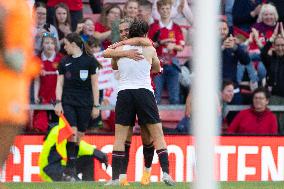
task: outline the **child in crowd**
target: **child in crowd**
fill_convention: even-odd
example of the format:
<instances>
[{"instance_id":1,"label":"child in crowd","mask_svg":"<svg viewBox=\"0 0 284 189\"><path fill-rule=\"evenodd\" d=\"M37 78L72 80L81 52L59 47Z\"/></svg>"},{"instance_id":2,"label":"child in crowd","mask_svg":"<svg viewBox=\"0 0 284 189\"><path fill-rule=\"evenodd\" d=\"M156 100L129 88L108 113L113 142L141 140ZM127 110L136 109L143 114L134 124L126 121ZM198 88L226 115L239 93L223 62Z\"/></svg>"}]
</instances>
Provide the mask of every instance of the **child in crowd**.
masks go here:
<instances>
[{"instance_id":1,"label":"child in crowd","mask_svg":"<svg viewBox=\"0 0 284 189\"><path fill-rule=\"evenodd\" d=\"M58 72L57 73L57 68L62 56L58 51L57 46L57 38L51 33L44 33L42 39L42 51L39 56L42 62L41 67L42 67L40 77L36 78L34 84L34 93L35 103L39 104L47 104L54 103L56 99L55 94L56 85ZM46 132L48 128L48 123L57 122L57 117L54 113L54 111L48 111L38 110L34 112L33 129L40 132Z\"/></svg>"}]
</instances>

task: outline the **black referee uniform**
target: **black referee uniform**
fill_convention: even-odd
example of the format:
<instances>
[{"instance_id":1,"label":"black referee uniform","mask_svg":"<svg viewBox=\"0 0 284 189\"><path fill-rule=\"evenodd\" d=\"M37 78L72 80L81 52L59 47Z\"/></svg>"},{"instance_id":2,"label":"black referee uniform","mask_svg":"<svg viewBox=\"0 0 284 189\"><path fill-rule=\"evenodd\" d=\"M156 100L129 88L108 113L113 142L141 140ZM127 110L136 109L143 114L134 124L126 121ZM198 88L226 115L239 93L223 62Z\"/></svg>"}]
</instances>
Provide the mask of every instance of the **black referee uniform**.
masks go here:
<instances>
[{"instance_id":1,"label":"black referee uniform","mask_svg":"<svg viewBox=\"0 0 284 189\"><path fill-rule=\"evenodd\" d=\"M91 114L94 102L93 101L93 96L91 79L91 75L96 74L96 71L99 64L95 58L91 56L87 55L83 53L80 57L74 58L71 56L67 56L63 58L59 66L59 74L64 76L64 80L62 98L62 105L65 116L71 126L77 126L78 132L85 132L88 126L89 121L91 117Z\"/></svg>"}]
</instances>

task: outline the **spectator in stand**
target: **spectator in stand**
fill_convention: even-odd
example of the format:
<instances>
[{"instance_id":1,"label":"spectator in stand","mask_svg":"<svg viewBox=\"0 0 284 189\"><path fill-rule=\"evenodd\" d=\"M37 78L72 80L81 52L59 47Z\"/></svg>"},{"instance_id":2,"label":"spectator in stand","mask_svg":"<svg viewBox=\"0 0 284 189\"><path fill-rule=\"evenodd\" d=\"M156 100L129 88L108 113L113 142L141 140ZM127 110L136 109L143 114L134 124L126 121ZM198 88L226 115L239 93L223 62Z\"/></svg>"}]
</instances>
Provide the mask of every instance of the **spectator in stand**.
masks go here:
<instances>
[{"instance_id":1,"label":"spectator in stand","mask_svg":"<svg viewBox=\"0 0 284 189\"><path fill-rule=\"evenodd\" d=\"M274 134L274 135L278 133L277 129L278 129L276 116L273 114L267 106L269 102L270 93L264 88L258 88L253 92L252 99L252 105L250 108L240 111L234 119L227 130L228 133L235 134L240 134L267 135Z\"/></svg>"},{"instance_id":2,"label":"spectator in stand","mask_svg":"<svg viewBox=\"0 0 284 189\"><path fill-rule=\"evenodd\" d=\"M224 11L226 12L224 12L227 18L227 21L229 28L230 33L234 32L233 31L233 17L232 10L233 12L233 7L235 0L224 0Z\"/></svg>"},{"instance_id":3,"label":"spectator in stand","mask_svg":"<svg viewBox=\"0 0 284 189\"><path fill-rule=\"evenodd\" d=\"M270 4L265 4L263 5L262 6L259 15L257 19L257 23L252 26L254 28L258 31L260 35L259 37L262 37L266 39L269 39L273 33L275 27L277 23L279 17L276 9L275 6L274 6Z\"/></svg>"},{"instance_id":4,"label":"spectator in stand","mask_svg":"<svg viewBox=\"0 0 284 189\"><path fill-rule=\"evenodd\" d=\"M124 18L130 19L132 20L138 17L138 10L139 4L137 0L129 0L128 2L127 0L123 10L124 14ZM112 25L112 34L111 39L112 43L115 43L120 41L120 35L119 28L120 20L115 20Z\"/></svg>"},{"instance_id":5,"label":"spectator in stand","mask_svg":"<svg viewBox=\"0 0 284 189\"><path fill-rule=\"evenodd\" d=\"M262 59L268 71L267 82L268 87L272 94L271 101L270 99L270 104L275 105L284 105L284 33L283 24L281 23L282 24L277 24L273 34L262 49L261 52ZM282 113L278 113L277 115L279 122L279 131L282 136L284 133L284 114Z\"/></svg>"},{"instance_id":6,"label":"spectator in stand","mask_svg":"<svg viewBox=\"0 0 284 189\"><path fill-rule=\"evenodd\" d=\"M222 86L219 98L220 99L219 102L220 103L218 109L219 114L221 118L222 126L221 125L222 132L226 131L226 130L228 126L228 122L226 118L226 117L228 113L226 110L226 106L231 102L234 96L234 84L232 81L228 80L223 80L222 85ZM190 92L187 97L185 107L185 117L186 117L190 118L191 114L191 107L192 99L191 92ZM190 123L190 120L189 121Z\"/></svg>"},{"instance_id":7,"label":"spectator in stand","mask_svg":"<svg viewBox=\"0 0 284 189\"><path fill-rule=\"evenodd\" d=\"M123 12L120 7L116 4L110 4L106 6L103 11L100 18L100 22L97 22L95 25L95 34L96 38L102 41L102 47L103 49L107 49L108 46L112 44L112 38L111 40L112 30L112 25L113 25L115 21L120 20L123 16ZM118 40L119 38L119 33L118 35Z\"/></svg>"},{"instance_id":8,"label":"spectator in stand","mask_svg":"<svg viewBox=\"0 0 284 189\"><path fill-rule=\"evenodd\" d=\"M188 26L193 24L193 15L190 7L187 1L185 0L173 0L172 3L171 10L171 14L170 18L176 23L183 26ZM157 4L158 0L153 0L153 15L154 19L160 20L161 18L161 16L160 16Z\"/></svg>"},{"instance_id":9,"label":"spectator in stand","mask_svg":"<svg viewBox=\"0 0 284 189\"><path fill-rule=\"evenodd\" d=\"M99 42L96 38L92 36L93 37L89 37L86 43L87 43L88 46L89 44L90 49L92 53L92 54L99 53L101 50Z\"/></svg>"},{"instance_id":10,"label":"spectator in stand","mask_svg":"<svg viewBox=\"0 0 284 189\"><path fill-rule=\"evenodd\" d=\"M193 16L191 8L189 5L187 0L172 0L171 16L170 16L172 20L180 26L182 30L184 38L187 44L191 43L190 42L189 35L193 35L191 33L190 27L193 25ZM160 20L161 18L157 8L157 1L159 0L154 0L153 3L153 15L154 19Z\"/></svg>"},{"instance_id":11,"label":"spectator in stand","mask_svg":"<svg viewBox=\"0 0 284 189\"><path fill-rule=\"evenodd\" d=\"M279 15L279 20L280 22L284 22L284 1L282 0L269 0L269 2L273 4L276 8Z\"/></svg>"},{"instance_id":12,"label":"spectator in stand","mask_svg":"<svg viewBox=\"0 0 284 189\"><path fill-rule=\"evenodd\" d=\"M42 62L41 67L42 67L40 76L34 82L35 99L35 103L48 104L54 103L56 99L55 92L58 72L57 71L58 64L61 61L62 55L56 52L58 51L56 44L57 44L57 40L52 33L44 33L42 41L42 51L40 57ZM33 129L40 132L47 132L48 124L58 122L58 118L53 111L49 111L39 110L34 112Z\"/></svg>"},{"instance_id":13,"label":"spectator in stand","mask_svg":"<svg viewBox=\"0 0 284 189\"><path fill-rule=\"evenodd\" d=\"M133 19L136 18L137 18L138 14L138 10L139 4L137 0L128 0L125 5L124 8L124 13L125 17L129 17Z\"/></svg>"},{"instance_id":14,"label":"spectator in stand","mask_svg":"<svg viewBox=\"0 0 284 189\"><path fill-rule=\"evenodd\" d=\"M231 35L229 36L228 37L229 31L229 29L225 19L221 19L220 24L220 32L222 43L221 41L222 57L222 79L225 79L233 81L235 86L235 90L237 91L234 97L233 102L235 104L241 104L242 100L241 101L241 96L239 92L240 91L237 80L237 65L239 61L242 65L246 65L250 63L250 59L248 53L237 43L237 39Z\"/></svg>"},{"instance_id":15,"label":"spectator in stand","mask_svg":"<svg viewBox=\"0 0 284 189\"><path fill-rule=\"evenodd\" d=\"M49 24L53 24L54 23L55 7L58 3L64 3L69 7L71 18L71 27L72 31L75 31L77 24L83 17L83 4L82 0L47 0L47 12L48 18L47 16L47 21Z\"/></svg>"},{"instance_id":16,"label":"spectator in stand","mask_svg":"<svg viewBox=\"0 0 284 189\"><path fill-rule=\"evenodd\" d=\"M102 50L101 50L99 41L93 36L88 36L88 38L86 42L87 45L89 46L92 53L99 63L100 62L102 65L102 70L101 68L98 72L99 92L99 102L101 105L103 101L104 93L105 89L101 89L100 82L101 82L100 77L101 77L101 73L105 68L104 62L101 62L100 59L102 55ZM93 119L91 119L88 126L88 130L93 133L97 133L101 131L102 128L103 130L104 125L102 119L101 111L99 115L97 118Z\"/></svg>"},{"instance_id":17,"label":"spectator in stand","mask_svg":"<svg viewBox=\"0 0 284 189\"><path fill-rule=\"evenodd\" d=\"M79 22L77 26L76 33L79 33L84 42L87 42L90 37L94 37L96 36L94 30L94 23L92 19L87 17L85 18Z\"/></svg>"},{"instance_id":18,"label":"spectator in stand","mask_svg":"<svg viewBox=\"0 0 284 189\"><path fill-rule=\"evenodd\" d=\"M228 126L228 122L227 117L228 113L226 109L227 105L231 102L234 96L234 83L232 81L228 80L223 80L222 84L221 93L220 105L221 121L222 125L221 130L222 133L225 132Z\"/></svg>"},{"instance_id":19,"label":"spectator in stand","mask_svg":"<svg viewBox=\"0 0 284 189\"><path fill-rule=\"evenodd\" d=\"M152 6L153 6L151 2L147 0L141 0L139 1L138 16L139 18L145 21L150 25L153 23L154 23L154 18L152 16Z\"/></svg>"},{"instance_id":20,"label":"spectator in stand","mask_svg":"<svg viewBox=\"0 0 284 189\"><path fill-rule=\"evenodd\" d=\"M38 2L34 4L34 10L36 21L35 27L36 25L35 32L35 47L34 45L35 50L35 54L39 54L41 51L42 38L44 33L49 32L53 34L57 39L58 41L58 33L56 29L53 25L49 24L46 23L46 15L47 13L46 6L44 3ZM57 45L59 46L59 42Z\"/></svg>"},{"instance_id":21,"label":"spectator in stand","mask_svg":"<svg viewBox=\"0 0 284 189\"><path fill-rule=\"evenodd\" d=\"M263 86L265 85L265 78L267 73L266 69L261 60L260 54L260 50L263 46L265 44L266 40L270 38L273 32L277 22L278 18L278 14L276 9L273 5L269 4L264 4L261 8L260 12L257 19L257 23L252 26L252 30L249 38L245 44L249 53L251 59L251 63L245 66L238 64L238 83L242 80L245 68L246 68L249 74L250 79L251 83L251 89L256 89L260 81Z\"/></svg>"},{"instance_id":22,"label":"spectator in stand","mask_svg":"<svg viewBox=\"0 0 284 189\"><path fill-rule=\"evenodd\" d=\"M261 7L261 0L235 0L233 8L233 20L234 26L235 26L242 30L246 32L249 32L251 27L256 21L260 11Z\"/></svg>"},{"instance_id":23,"label":"spectator in stand","mask_svg":"<svg viewBox=\"0 0 284 189\"><path fill-rule=\"evenodd\" d=\"M259 42L259 33L256 29L252 28L252 32L250 33L249 37L245 42L241 44L244 49L248 52L251 60L250 64L245 65L239 64L238 63L237 72L237 80L239 85L243 80L243 77L246 69L248 74L250 81L250 87L251 91L255 90L258 86L259 85L265 86L266 80L265 80L267 73L267 71L262 61L261 60L260 53L260 49L263 45L261 44L265 41Z\"/></svg>"},{"instance_id":24,"label":"spectator in stand","mask_svg":"<svg viewBox=\"0 0 284 189\"><path fill-rule=\"evenodd\" d=\"M180 102L179 95L179 71L180 73L179 63L178 59L175 57L178 51L182 51L185 43L182 32L180 27L172 21L171 17L171 8L172 4L171 0L159 0L157 3L158 11L161 17L161 20L152 24L148 34L149 38L155 42L155 46L157 50L158 55L163 67L163 73L155 77L154 80L156 88L155 93L156 100L159 105L161 102L161 98L163 90L164 84L167 84L167 88L169 95L169 100L170 104L177 104Z\"/></svg>"},{"instance_id":25,"label":"spectator in stand","mask_svg":"<svg viewBox=\"0 0 284 189\"><path fill-rule=\"evenodd\" d=\"M102 10L103 5L103 1L101 0L90 0L89 3L92 10L92 13L95 14L100 14Z\"/></svg>"},{"instance_id":26,"label":"spectator in stand","mask_svg":"<svg viewBox=\"0 0 284 189\"><path fill-rule=\"evenodd\" d=\"M64 49L63 39L70 33L71 33L71 18L69 9L66 4L62 3L60 3L55 6L55 21L54 23L56 28L58 32L60 45L60 52L66 54L65 50Z\"/></svg>"}]
</instances>

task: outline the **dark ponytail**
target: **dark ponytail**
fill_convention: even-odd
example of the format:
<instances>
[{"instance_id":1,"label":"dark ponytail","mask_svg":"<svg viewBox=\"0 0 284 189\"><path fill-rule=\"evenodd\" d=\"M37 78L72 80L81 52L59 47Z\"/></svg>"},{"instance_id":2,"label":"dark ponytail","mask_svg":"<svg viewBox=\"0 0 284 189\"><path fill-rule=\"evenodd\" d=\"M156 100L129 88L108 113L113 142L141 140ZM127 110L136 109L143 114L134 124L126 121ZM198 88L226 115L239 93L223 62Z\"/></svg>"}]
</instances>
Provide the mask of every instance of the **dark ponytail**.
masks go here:
<instances>
[{"instance_id":1,"label":"dark ponytail","mask_svg":"<svg viewBox=\"0 0 284 189\"><path fill-rule=\"evenodd\" d=\"M69 34L65 37L71 44L73 42L82 50L83 54L93 57L94 57L91 50L90 46L84 42L80 35L77 33L74 32ZM102 68L102 66L98 61L98 65L96 65L100 68Z\"/></svg>"}]
</instances>

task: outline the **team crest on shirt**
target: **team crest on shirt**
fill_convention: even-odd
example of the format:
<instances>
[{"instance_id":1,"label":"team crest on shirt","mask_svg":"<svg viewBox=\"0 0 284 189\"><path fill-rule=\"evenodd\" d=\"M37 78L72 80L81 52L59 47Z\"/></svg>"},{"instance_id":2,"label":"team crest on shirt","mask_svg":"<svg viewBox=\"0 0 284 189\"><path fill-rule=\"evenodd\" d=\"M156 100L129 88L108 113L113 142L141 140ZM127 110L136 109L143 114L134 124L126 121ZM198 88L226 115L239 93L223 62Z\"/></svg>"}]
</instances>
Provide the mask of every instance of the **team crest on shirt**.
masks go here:
<instances>
[{"instance_id":1,"label":"team crest on shirt","mask_svg":"<svg viewBox=\"0 0 284 189\"><path fill-rule=\"evenodd\" d=\"M80 79L84 81L88 78L88 70L80 70Z\"/></svg>"},{"instance_id":2,"label":"team crest on shirt","mask_svg":"<svg viewBox=\"0 0 284 189\"><path fill-rule=\"evenodd\" d=\"M59 68L58 67L59 62L54 62L52 65L53 68L55 69Z\"/></svg>"}]
</instances>

